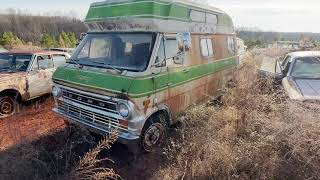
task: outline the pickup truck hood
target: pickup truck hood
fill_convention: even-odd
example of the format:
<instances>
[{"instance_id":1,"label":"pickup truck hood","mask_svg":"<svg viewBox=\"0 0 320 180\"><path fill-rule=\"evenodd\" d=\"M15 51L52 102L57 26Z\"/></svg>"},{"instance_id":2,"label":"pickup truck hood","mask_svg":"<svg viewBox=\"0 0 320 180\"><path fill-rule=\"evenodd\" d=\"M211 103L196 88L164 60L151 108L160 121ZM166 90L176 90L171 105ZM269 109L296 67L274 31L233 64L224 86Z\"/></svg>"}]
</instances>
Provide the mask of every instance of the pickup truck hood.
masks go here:
<instances>
[{"instance_id":1,"label":"pickup truck hood","mask_svg":"<svg viewBox=\"0 0 320 180\"><path fill-rule=\"evenodd\" d=\"M306 99L320 99L320 79L295 79L295 82L300 91L301 95Z\"/></svg>"}]
</instances>

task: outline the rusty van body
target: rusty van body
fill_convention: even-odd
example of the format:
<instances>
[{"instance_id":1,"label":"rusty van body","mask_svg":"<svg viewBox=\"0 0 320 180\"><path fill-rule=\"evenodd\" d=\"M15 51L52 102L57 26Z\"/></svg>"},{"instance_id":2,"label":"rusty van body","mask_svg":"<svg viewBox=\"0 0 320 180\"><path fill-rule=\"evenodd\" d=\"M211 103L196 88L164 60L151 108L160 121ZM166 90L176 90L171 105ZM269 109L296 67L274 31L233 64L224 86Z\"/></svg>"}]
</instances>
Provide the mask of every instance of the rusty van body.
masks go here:
<instances>
[{"instance_id":1,"label":"rusty van body","mask_svg":"<svg viewBox=\"0 0 320 180\"><path fill-rule=\"evenodd\" d=\"M40 51L16 51L14 52L6 52L0 53L0 118L7 117L13 115L17 111L17 107L19 102L28 100L47 94L51 93L52 83L52 75L56 67L66 64L66 59L71 57L68 54L60 52Z\"/></svg>"},{"instance_id":2,"label":"rusty van body","mask_svg":"<svg viewBox=\"0 0 320 180\"><path fill-rule=\"evenodd\" d=\"M119 137L119 141L127 145L140 144L145 151L150 151L159 144L164 136L167 127L174 123L175 116L192 104L213 97L217 97L226 84L233 79L233 72L238 63L235 32L231 18L224 12L216 8L182 1L170 1L160 0L150 1L124 0L116 1L111 0L98 3L92 3L85 21L90 30L74 52L69 65L58 69L53 76L54 84L53 94L56 98L56 105L54 111L71 122L103 134L116 130Z\"/></svg>"}]
</instances>

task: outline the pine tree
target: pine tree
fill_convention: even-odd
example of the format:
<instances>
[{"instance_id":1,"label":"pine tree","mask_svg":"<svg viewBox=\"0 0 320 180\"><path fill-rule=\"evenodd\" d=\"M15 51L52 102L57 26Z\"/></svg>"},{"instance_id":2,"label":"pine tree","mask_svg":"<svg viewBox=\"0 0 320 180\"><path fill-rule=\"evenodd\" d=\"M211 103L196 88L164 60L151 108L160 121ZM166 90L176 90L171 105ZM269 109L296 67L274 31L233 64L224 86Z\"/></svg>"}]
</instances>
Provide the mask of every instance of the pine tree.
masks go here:
<instances>
[{"instance_id":1,"label":"pine tree","mask_svg":"<svg viewBox=\"0 0 320 180\"><path fill-rule=\"evenodd\" d=\"M71 32L67 34L69 35L68 36L70 41L70 46L68 47L72 48L76 47L77 41L77 39L75 33Z\"/></svg>"},{"instance_id":2,"label":"pine tree","mask_svg":"<svg viewBox=\"0 0 320 180\"><path fill-rule=\"evenodd\" d=\"M62 34L60 34L59 37L58 41L59 47L65 48L66 46L66 44L62 36Z\"/></svg>"},{"instance_id":3,"label":"pine tree","mask_svg":"<svg viewBox=\"0 0 320 180\"><path fill-rule=\"evenodd\" d=\"M64 48L65 47L71 47L72 45L70 40L68 34L63 31L62 31L61 35L65 44Z\"/></svg>"},{"instance_id":4,"label":"pine tree","mask_svg":"<svg viewBox=\"0 0 320 180\"><path fill-rule=\"evenodd\" d=\"M0 41L1 45L6 46L10 46L14 45L16 39L13 33L11 32L4 32Z\"/></svg>"},{"instance_id":5,"label":"pine tree","mask_svg":"<svg viewBox=\"0 0 320 180\"><path fill-rule=\"evenodd\" d=\"M44 33L42 36L41 40L41 44L43 47L52 48L55 46L54 37L50 36L48 33Z\"/></svg>"}]
</instances>

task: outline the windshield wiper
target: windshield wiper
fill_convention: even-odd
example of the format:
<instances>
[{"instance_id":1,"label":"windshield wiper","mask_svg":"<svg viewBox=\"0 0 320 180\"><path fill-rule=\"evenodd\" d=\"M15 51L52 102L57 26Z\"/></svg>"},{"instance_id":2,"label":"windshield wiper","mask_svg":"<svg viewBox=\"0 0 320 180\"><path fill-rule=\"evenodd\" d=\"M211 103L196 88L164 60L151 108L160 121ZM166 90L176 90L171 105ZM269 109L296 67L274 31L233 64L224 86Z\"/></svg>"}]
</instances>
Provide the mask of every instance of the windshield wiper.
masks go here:
<instances>
[{"instance_id":1,"label":"windshield wiper","mask_svg":"<svg viewBox=\"0 0 320 180\"><path fill-rule=\"evenodd\" d=\"M97 64L103 65L103 67L104 67L115 70L117 72L121 74L123 71L115 67L110 64L102 63L103 62L98 62L92 61Z\"/></svg>"}]
</instances>

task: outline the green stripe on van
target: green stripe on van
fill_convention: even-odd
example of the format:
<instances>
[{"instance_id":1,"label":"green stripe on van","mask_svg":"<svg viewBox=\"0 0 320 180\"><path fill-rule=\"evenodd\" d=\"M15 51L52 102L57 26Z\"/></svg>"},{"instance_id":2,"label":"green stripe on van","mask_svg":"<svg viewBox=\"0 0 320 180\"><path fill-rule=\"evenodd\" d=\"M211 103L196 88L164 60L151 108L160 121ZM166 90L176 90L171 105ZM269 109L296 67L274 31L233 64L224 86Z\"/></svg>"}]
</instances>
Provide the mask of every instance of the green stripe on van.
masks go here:
<instances>
[{"instance_id":1,"label":"green stripe on van","mask_svg":"<svg viewBox=\"0 0 320 180\"><path fill-rule=\"evenodd\" d=\"M122 3L103 5L95 6L91 6L86 17L86 22L100 20L108 18L129 17L153 18L166 19L172 19L184 21L190 21L189 15L190 13L190 9L186 7L175 4L169 3L161 3L149 1L137 1L130 3Z\"/></svg>"},{"instance_id":2,"label":"green stripe on van","mask_svg":"<svg viewBox=\"0 0 320 180\"><path fill-rule=\"evenodd\" d=\"M116 93L128 93L129 96L133 98L145 97L168 88L168 84L170 84L170 87L175 87L189 82L215 73L224 70L232 68L236 66L236 57L232 57L225 59L211 62L211 63L188 67L189 71L186 73L181 70L177 70L172 72L159 74L154 77L150 76L142 78L135 78L123 76L119 76L106 73L96 72L90 71L86 71L79 69L74 69L65 67L63 68L58 68L54 74L53 79L67 83L108 91ZM156 89L155 87L154 82L156 82Z\"/></svg>"}]
</instances>

